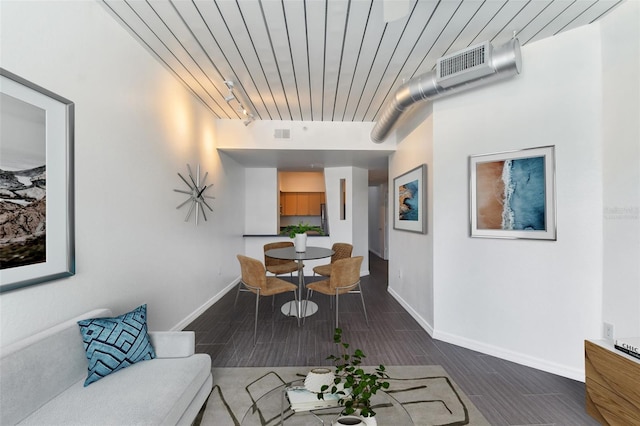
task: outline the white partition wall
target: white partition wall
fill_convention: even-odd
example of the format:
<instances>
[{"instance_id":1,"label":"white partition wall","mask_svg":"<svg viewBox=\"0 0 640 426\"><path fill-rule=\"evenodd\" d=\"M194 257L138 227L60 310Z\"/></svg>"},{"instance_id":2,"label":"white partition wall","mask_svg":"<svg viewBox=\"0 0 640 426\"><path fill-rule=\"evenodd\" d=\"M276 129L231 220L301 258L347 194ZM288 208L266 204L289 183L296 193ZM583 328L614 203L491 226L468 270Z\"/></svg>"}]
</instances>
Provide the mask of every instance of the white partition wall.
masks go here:
<instances>
[{"instance_id":1,"label":"white partition wall","mask_svg":"<svg viewBox=\"0 0 640 426\"><path fill-rule=\"evenodd\" d=\"M245 190L244 208L245 234L250 235L275 235L279 233L278 178L278 173L276 168L245 168L245 180L247 183Z\"/></svg>"},{"instance_id":2,"label":"white partition wall","mask_svg":"<svg viewBox=\"0 0 640 426\"><path fill-rule=\"evenodd\" d=\"M368 251L368 216L367 212L368 202L368 185L366 177L366 170L350 167L336 167L334 168L325 168L325 180L330 239L332 243L343 242L354 244L353 256L364 256L363 263L361 267L361 275L369 274ZM345 180L346 199L345 220L340 220L341 200L341 179Z\"/></svg>"}]
</instances>

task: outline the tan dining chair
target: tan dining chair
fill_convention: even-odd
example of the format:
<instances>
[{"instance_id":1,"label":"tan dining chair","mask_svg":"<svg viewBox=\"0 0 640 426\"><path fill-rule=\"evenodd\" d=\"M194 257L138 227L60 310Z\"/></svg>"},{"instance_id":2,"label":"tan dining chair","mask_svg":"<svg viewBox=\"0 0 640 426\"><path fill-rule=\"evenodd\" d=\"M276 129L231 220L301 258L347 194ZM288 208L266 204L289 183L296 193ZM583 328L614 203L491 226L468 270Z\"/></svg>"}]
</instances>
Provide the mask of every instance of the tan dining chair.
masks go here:
<instances>
[{"instance_id":1,"label":"tan dining chair","mask_svg":"<svg viewBox=\"0 0 640 426\"><path fill-rule=\"evenodd\" d=\"M335 297L335 328L338 328L339 318L339 296L348 293L359 293L361 298L364 313L367 325L369 325L361 284L360 275L360 270L363 259L362 255L361 256L340 259L333 263L330 277L325 280L313 282L306 285L307 290L305 303L308 302L310 296L312 296L315 291L331 297Z\"/></svg>"},{"instance_id":2,"label":"tan dining chair","mask_svg":"<svg viewBox=\"0 0 640 426\"><path fill-rule=\"evenodd\" d=\"M344 243L335 243L331 246L334 253L331 257L330 263L328 264L320 265L313 268L314 276L317 275L328 277L331 275L331 267L334 262L338 260L351 257L353 248L352 244Z\"/></svg>"},{"instance_id":3,"label":"tan dining chair","mask_svg":"<svg viewBox=\"0 0 640 426\"><path fill-rule=\"evenodd\" d=\"M258 316L259 300L261 296L274 296L277 294L288 292L293 292L296 310L296 316L299 327L300 323L298 308L297 286L279 278L266 275L266 270L261 261L253 258L241 255L237 255L241 268L241 273L242 277L238 287L238 290L234 304L234 309L237 302L238 296L241 291L256 293L254 328L254 345L256 345ZM272 298L272 311L274 302Z\"/></svg>"},{"instance_id":4,"label":"tan dining chair","mask_svg":"<svg viewBox=\"0 0 640 426\"><path fill-rule=\"evenodd\" d=\"M279 259L273 258L266 255L266 252L272 249L285 248L294 246L293 242L284 241L280 242L266 243L263 248L265 254L264 259L264 263L266 271L276 276L289 273L293 278L293 272L297 272L299 265L295 260Z\"/></svg>"}]
</instances>

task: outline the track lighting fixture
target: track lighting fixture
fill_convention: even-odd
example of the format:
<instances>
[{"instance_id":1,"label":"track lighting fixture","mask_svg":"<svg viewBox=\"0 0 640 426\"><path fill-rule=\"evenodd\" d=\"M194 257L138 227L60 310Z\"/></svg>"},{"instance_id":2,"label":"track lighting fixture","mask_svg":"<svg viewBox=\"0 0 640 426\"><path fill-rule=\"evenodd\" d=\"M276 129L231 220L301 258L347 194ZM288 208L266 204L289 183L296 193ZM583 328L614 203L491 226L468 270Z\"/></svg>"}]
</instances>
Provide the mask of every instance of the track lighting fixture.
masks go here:
<instances>
[{"instance_id":1,"label":"track lighting fixture","mask_svg":"<svg viewBox=\"0 0 640 426\"><path fill-rule=\"evenodd\" d=\"M255 119L253 114L249 113L247 109L243 105L238 97L234 94L234 82L230 80L225 80L224 83L228 90L228 94L224 98L229 105L233 107L231 103L233 101L237 102L237 107L235 109L236 112L245 116L245 120L243 122L246 126L250 124Z\"/></svg>"}]
</instances>

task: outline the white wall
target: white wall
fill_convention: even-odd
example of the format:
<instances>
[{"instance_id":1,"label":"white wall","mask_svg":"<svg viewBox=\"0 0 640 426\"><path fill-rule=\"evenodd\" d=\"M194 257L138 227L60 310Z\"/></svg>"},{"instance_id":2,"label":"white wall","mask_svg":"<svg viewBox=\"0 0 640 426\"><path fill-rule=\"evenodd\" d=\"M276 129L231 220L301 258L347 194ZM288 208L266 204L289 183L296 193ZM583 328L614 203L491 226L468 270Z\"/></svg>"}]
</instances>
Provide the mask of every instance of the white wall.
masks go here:
<instances>
[{"instance_id":1,"label":"white wall","mask_svg":"<svg viewBox=\"0 0 640 426\"><path fill-rule=\"evenodd\" d=\"M590 25L524 46L522 74L512 79L438 100L433 104L433 116L425 120L425 128L408 126L397 138L401 141L391 162L390 178L420 162L426 162L431 170L433 198L430 202L433 266L432 271L417 271L415 266L402 260L414 253L429 255L428 237L412 237L400 231L392 231L389 268L391 292L415 314L428 331L431 325L436 338L579 380L584 380L583 339L600 337L602 316L603 238L603 158L603 103L601 37L599 25ZM468 155L514 150L555 144L558 241L478 239L469 238ZM433 307L430 306L430 294L418 295L430 273L433 277ZM433 127L433 159L429 159L430 119ZM634 300L633 315L637 315L637 291L629 292ZM638 186L634 184L628 196L633 204ZM415 152L421 137L425 152ZM633 264L625 263L628 269L636 270L637 256ZM637 40L630 45L637 51ZM611 104L618 99L612 93Z\"/></svg>"},{"instance_id":2,"label":"white wall","mask_svg":"<svg viewBox=\"0 0 640 426\"><path fill-rule=\"evenodd\" d=\"M603 320L614 326L614 337L640 336L640 138L640 1L628 1L602 20L603 56L603 149L604 175L604 231Z\"/></svg>"},{"instance_id":3,"label":"white wall","mask_svg":"<svg viewBox=\"0 0 640 426\"><path fill-rule=\"evenodd\" d=\"M460 95L446 98L434 104L434 218L437 228L434 243L435 337L576 379L583 379L583 339L599 336L601 316L602 238L602 170L601 147L602 118L600 34L596 25L580 28L522 47L522 73L515 78ZM468 155L506 151L555 144L558 241L481 239L469 238Z\"/></svg>"},{"instance_id":4,"label":"white wall","mask_svg":"<svg viewBox=\"0 0 640 426\"><path fill-rule=\"evenodd\" d=\"M236 162L216 152L214 118L96 2L38 1L2 1L0 33L1 67L75 102L75 216L77 273L73 277L0 294L0 324L2 345L99 306L107 306L120 313L144 303L148 304L150 329L157 330L180 328L231 284L239 274L235 254L243 249L243 216L236 213L244 208L244 172ZM183 186L176 173L186 173L186 163L208 172L214 211L197 228L192 221L185 223L186 209L175 210L185 197L172 190Z\"/></svg>"},{"instance_id":5,"label":"white wall","mask_svg":"<svg viewBox=\"0 0 640 426\"><path fill-rule=\"evenodd\" d=\"M250 126L244 126L241 120L233 120L223 119L217 121L216 126L219 136L219 149L259 149L308 150L350 150L375 151L395 151L395 139L391 137L383 143L377 144L371 142L370 132L375 123L370 122L334 122L302 121L298 122L286 121L256 120ZM274 133L276 129L290 129L290 139L275 138ZM309 156L310 164L314 163L314 156Z\"/></svg>"},{"instance_id":6,"label":"white wall","mask_svg":"<svg viewBox=\"0 0 640 426\"><path fill-rule=\"evenodd\" d=\"M352 167L351 197L347 194L348 200L352 205L352 232L353 256L363 256L363 263L360 269L368 274L369 269L368 255L369 257L369 220L368 209L369 205L368 200L368 170L360 168Z\"/></svg>"},{"instance_id":7,"label":"white wall","mask_svg":"<svg viewBox=\"0 0 640 426\"><path fill-rule=\"evenodd\" d=\"M245 168L245 182L251 183L260 181L260 185L252 184L246 185L245 192L244 214L245 234L252 235L277 235L279 232L279 206L278 173L276 168Z\"/></svg>"},{"instance_id":8,"label":"white wall","mask_svg":"<svg viewBox=\"0 0 640 426\"><path fill-rule=\"evenodd\" d=\"M338 242L349 243L353 245L352 256L363 256L364 260L361 266L361 275L369 275L368 248L368 214L364 210L368 205L368 186L366 170L352 167L333 167L325 169L325 182L329 231L332 244ZM345 179L346 197L345 220L340 219L340 179ZM364 227L361 225L364 220Z\"/></svg>"},{"instance_id":9,"label":"white wall","mask_svg":"<svg viewBox=\"0 0 640 426\"><path fill-rule=\"evenodd\" d=\"M433 213L434 206L433 151L433 117L431 104L418 104L397 131L399 143L396 153L390 157L389 168L388 220L389 228L389 291L421 325L429 334L433 334L434 322L434 262L433 243L435 235ZM395 207L393 179L422 164L426 164L427 170L426 194L427 198L427 233L423 234L393 229Z\"/></svg>"}]
</instances>

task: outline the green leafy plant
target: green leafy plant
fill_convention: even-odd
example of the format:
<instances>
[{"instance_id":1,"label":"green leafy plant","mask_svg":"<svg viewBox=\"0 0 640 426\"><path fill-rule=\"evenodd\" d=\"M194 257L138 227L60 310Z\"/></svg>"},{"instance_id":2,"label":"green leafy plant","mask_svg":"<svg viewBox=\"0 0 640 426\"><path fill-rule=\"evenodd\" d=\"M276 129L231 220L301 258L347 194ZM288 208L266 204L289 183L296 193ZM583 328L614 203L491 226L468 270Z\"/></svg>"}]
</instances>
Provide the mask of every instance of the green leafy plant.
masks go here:
<instances>
[{"instance_id":1,"label":"green leafy plant","mask_svg":"<svg viewBox=\"0 0 640 426\"><path fill-rule=\"evenodd\" d=\"M386 374L384 365L379 365L373 373L368 373L361 368L362 360L367 357L360 348L349 354L349 344L342 341L342 332L341 328L335 328L334 341L341 349L342 355L331 355L327 358L335 363L335 381L329 390L329 385L323 385L317 399L324 399L323 391L341 395L339 401L344 407L343 413L347 415L352 414L358 410L363 417L371 417L376 415L371 406L371 397L381 389L388 389L391 384L383 379L390 377Z\"/></svg>"},{"instance_id":2,"label":"green leafy plant","mask_svg":"<svg viewBox=\"0 0 640 426\"><path fill-rule=\"evenodd\" d=\"M304 223L300 222L296 225L291 225L286 227L281 231L281 235L287 235L291 238L294 238L296 234L302 234L308 231L313 231L317 232L321 235L325 235L321 227L308 224L308 223L302 224Z\"/></svg>"}]
</instances>

